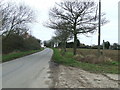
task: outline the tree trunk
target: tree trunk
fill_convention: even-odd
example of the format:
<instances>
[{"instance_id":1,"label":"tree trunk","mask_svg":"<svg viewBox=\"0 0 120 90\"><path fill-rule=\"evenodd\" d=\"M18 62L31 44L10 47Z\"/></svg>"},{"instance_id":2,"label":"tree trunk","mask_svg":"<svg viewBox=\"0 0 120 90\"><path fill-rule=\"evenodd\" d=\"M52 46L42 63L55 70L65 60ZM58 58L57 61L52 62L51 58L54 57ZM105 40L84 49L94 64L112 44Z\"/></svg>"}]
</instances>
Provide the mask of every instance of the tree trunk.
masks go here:
<instances>
[{"instance_id":1,"label":"tree trunk","mask_svg":"<svg viewBox=\"0 0 120 90\"><path fill-rule=\"evenodd\" d=\"M74 24L74 44L73 51L73 55L76 55L77 43L77 39L76 26L77 19L76 17Z\"/></svg>"},{"instance_id":2,"label":"tree trunk","mask_svg":"<svg viewBox=\"0 0 120 90\"><path fill-rule=\"evenodd\" d=\"M66 41L63 41L63 50L62 55L65 55L66 49Z\"/></svg>"},{"instance_id":3,"label":"tree trunk","mask_svg":"<svg viewBox=\"0 0 120 90\"><path fill-rule=\"evenodd\" d=\"M66 40L64 43L64 52L66 52Z\"/></svg>"},{"instance_id":4,"label":"tree trunk","mask_svg":"<svg viewBox=\"0 0 120 90\"><path fill-rule=\"evenodd\" d=\"M62 49L61 53L63 57L65 54L65 48L66 50L65 46L65 42L63 40L62 43Z\"/></svg>"},{"instance_id":5,"label":"tree trunk","mask_svg":"<svg viewBox=\"0 0 120 90\"><path fill-rule=\"evenodd\" d=\"M77 34L74 34L74 43L73 54L76 55L77 45Z\"/></svg>"}]
</instances>

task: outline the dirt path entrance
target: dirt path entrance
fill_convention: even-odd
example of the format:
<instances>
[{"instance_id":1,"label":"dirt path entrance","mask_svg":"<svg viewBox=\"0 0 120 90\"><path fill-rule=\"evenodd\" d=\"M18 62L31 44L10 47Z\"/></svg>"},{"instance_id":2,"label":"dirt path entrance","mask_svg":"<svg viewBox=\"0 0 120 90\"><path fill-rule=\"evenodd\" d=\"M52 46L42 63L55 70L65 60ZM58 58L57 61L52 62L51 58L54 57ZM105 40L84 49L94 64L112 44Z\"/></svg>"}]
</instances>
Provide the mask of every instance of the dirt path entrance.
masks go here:
<instances>
[{"instance_id":1,"label":"dirt path entrance","mask_svg":"<svg viewBox=\"0 0 120 90\"><path fill-rule=\"evenodd\" d=\"M51 75L53 79L55 89L56 88L118 88L119 85L117 84L119 83L118 76L117 74L101 74L91 73L87 71L85 71L81 69L67 66L66 68L66 66L54 64L51 68L52 75L51 73Z\"/></svg>"}]
</instances>

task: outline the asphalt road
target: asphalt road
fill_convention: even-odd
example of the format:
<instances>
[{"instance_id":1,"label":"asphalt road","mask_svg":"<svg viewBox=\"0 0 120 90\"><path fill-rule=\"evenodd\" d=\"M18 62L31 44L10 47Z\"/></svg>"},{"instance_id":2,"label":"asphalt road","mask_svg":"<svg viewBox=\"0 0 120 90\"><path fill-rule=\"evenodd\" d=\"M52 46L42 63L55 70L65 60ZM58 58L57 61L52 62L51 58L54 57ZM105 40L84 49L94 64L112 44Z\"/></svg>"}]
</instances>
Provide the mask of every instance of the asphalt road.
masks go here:
<instances>
[{"instance_id":1,"label":"asphalt road","mask_svg":"<svg viewBox=\"0 0 120 90\"><path fill-rule=\"evenodd\" d=\"M3 63L2 66L2 88L49 88L52 84L52 80L48 77L50 77L50 74L47 72L50 72L49 66L49 62L52 56L53 52L53 50L48 48L44 49L43 51L30 55L7 62Z\"/></svg>"}]
</instances>

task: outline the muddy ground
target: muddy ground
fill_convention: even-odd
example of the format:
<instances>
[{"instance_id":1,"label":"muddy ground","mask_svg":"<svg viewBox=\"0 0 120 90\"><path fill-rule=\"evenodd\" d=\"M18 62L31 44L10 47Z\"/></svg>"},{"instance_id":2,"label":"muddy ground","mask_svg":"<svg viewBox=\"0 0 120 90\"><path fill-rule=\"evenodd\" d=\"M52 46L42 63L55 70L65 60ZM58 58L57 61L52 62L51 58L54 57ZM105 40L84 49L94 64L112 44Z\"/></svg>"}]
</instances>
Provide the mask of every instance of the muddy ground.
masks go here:
<instances>
[{"instance_id":1,"label":"muddy ground","mask_svg":"<svg viewBox=\"0 0 120 90\"><path fill-rule=\"evenodd\" d=\"M119 86L120 81L118 79L118 75L116 74L110 74L92 73L88 71L82 70L83 69L67 66L59 65L55 63L52 62L50 66L51 71L50 74L51 72L51 77L53 80L53 86L51 87L58 88L118 88Z\"/></svg>"}]
</instances>

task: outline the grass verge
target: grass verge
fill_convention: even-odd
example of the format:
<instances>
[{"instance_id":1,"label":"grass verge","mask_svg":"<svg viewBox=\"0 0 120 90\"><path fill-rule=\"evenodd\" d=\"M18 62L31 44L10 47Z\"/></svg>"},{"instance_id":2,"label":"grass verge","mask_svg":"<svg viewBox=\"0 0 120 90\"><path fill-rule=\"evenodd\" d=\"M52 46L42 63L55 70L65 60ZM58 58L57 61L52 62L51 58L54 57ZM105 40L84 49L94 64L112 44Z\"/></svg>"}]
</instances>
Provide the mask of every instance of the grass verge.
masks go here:
<instances>
[{"instance_id":1,"label":"grass verge","mask_svg":"<svg viewBox=\"0 0 120 90\"><path fill-rule=\"evenodd\" d=\"M114 64L115 63L111 64L113 63L98 64L92 64L78 61L73 58L73 56L72 52L68 52L63 56L61 56L61 54L59 50L57 49L53 49L54 51L53 58L54 62L59 63L57 64L62 64L67 66L71 66L81 68L88 71L98 73L107 73L118 74L119 73L118 70L118 65Z\"/></svg>"},{"instance_id":2,"label":"grass verge","mask_svg":"<svg viewBox=\"0 0 120 90\"><path fill-rule=\"evenodd\" d=\"M40 50L34 50L21 52L13 53L7 54L2 56L2 62L5 62L18 58L28 55L38 52L42 50L44 49L42 49Z\"/></svg>"}]
</instances>

